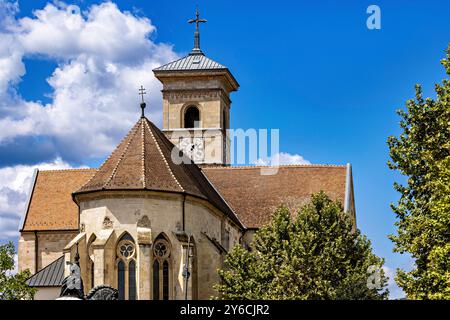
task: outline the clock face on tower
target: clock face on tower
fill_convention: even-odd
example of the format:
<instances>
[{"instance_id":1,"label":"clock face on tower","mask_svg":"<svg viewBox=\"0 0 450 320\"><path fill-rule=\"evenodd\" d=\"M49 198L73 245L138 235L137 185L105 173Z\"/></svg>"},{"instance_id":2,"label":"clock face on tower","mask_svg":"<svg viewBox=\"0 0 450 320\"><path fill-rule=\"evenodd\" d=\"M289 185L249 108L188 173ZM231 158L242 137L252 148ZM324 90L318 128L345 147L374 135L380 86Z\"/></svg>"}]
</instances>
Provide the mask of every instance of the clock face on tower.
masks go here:
<instances>
[{"instance_id":1,"label":"clock face on tower","mask_svg":"<svg viewBox=\"0 0 450 320\"><path fill-rule=\"evenodd\" d=\"M203 138L199 137L195 137L193 138L184 138L180 139L179 147L180 151L181 149L185 155L195 162L202 162L204 159L204 142Z\"/></svg>"}]
</instances>

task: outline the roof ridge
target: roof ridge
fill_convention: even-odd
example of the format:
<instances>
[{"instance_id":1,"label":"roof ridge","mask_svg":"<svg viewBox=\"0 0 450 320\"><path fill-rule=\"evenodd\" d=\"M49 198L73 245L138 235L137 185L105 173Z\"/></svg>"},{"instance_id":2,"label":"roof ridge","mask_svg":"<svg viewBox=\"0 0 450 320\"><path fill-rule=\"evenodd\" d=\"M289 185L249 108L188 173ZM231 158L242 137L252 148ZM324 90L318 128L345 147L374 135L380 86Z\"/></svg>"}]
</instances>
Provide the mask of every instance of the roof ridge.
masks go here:
<instances>
[{"instance_id":1,"label":"roof ridge","mask_svg":"<svg viewBox=\"0 0 450 320\"><path fill-rule=\"evenodd\" d=\"M145 190L146 186L145 167L145 131L144 133L145 127L144 121L140 121L142 122L142 136L141 134L142 140L142 179L143 187Z\"/></svg>"},{"instance_id":2,"label":"roof ridge","mask_svg":"<svg viewBox=\"0 0 450 320\"><path fill-rule=\"evenodd\" d=\"M232 220L236 223L240 225L245 226L244 225L233 209L224 198L215 186L209 179L202 171L200 167L193 161L185 155L184 155L183 151L178 149L161 131L157 130L156 134L160 136L161 142L165 145L169 147L177 148L182 154L182 156L187 158L191 162L187 163L183 162L177 165L182 167L182 169L189 178L196 183L196 187L202 195L202 197L210 202L217 208L222 211ZM211 198L211 191L217 196L218 196L220 204ZM199 180L203 179L203 181Z\"/></svg>"},{"instance_id":3,"label":"roof ridge","mask_svg":"<svg viewBox=\"0 0 450 320\"><path fill-rule=\"evenodd\" d=\"M139 126L136 126L136 127L133 133L130 137L130 139L126 145L117 162L115 166L112 171L111 175L110 176L106 181L102 187L103 188L105 188L111 181L115 175L120 164L124 157L124 156L128 150L129 146L130 146L132 141L133 141L136 134L137 129L138 131Z\"/></svg>"},{"instance_id":4,"label":"roof ridge","mask_svg":"<svg viewBox=\"0 0 450 320\"><path fill-rule=\"evenodd\" d=\"M346 168L346 165L321 164L286 164L284 165L277 165L279 166L273 165L274 166L266 165L268 166L263 165L259 165L239 166L206 166L201 168L202 170L207 169L205 170L212 169L225 169L229 170L236 169L251 169L272 168L287 168L291 167L306 168Z\"/></svg>"},{"instance_id":5,"label":"roof ridge","mask_svg":"<svg viewBox=\"0 0 450 320\"><path fill-rule=\"evenodd\" d=\"M103 162L97 170L98 171L112 156L118 149L122 143L126 140L131 133L131 130L129 133L124 136L116 146L114 149ZM89 184L96 175L93 175L90 179L85 182L79 189L80 190L84 188L85 186Z\"/></svg>"},{"instance_id":6,"label":"roof ridge","mask_svg":"<svg viewBox=\"0 0 450 320\"><path fill-rule=\"evenodd\" d=\"M191 161L188 163L182 162L179 164L175 164L175 166L180 166L182 170L191 181L195 183L193 185L201 194L196 194L191 191L184 191L187 193L206 200L213 204L218 209L225 213L229 218L239 225L244 225L233 209L225 200L221 194L202 171L200 167L191 160L180 150L149 120L146 125L153 125L155 132L163 146L170 149L175 147L180 153L181 151L183 157ZM213 200L215 196L216 200ZM219 200L219 202L215 201Z\"/></svg>"},{"instance_id":7,"label":"roof ridge","mask_svg":"<svg viewBox=\"0 0 450 320\"><path fill-rule=\"evenodd\" d=\"M148 123L149 120L145 118L148 121L144 121L157 148L165 164L171 175L175 181L182 191L183 192L185 192L185 190L181 185L177 178L175 176L167 161L167 160L162 152L161 148L158 143Z\"/></svg>"},{"instance_id":8,"label":"roof ridge","mask_svg":"<svg viewBox=\"0 0 450 320\"><path fill-rule=\"evenodd\" d=\"M168 139L164 133L159 130L155 130L155 134L157 135L160 140L162 144L172 152L174 148L178 150L179 153L181 153L182 160L180 164L176 164L172 161L175 167L180 167L184 174L192 180L196 182L195 185L191 185L194 187L203 195L202 197L207 199L209 197L205 193L205 188L203 185L199 184L197 179L192 172L192 166L196 166L200 171L200 168L181 150ZM149 121L149 123L156 127L153 123Z\"/></svg>"},{"instance_id":9,"label":"roof ridge","mask_svg":"<svg viewBox=\"0 0 450 320\"><path fill-rule=\"evenodd\" d=\"M216 193L218 194L221 199L225 204L231 211L240 224L244 226L244 224L236 213L234 209L226 200L216 187L204 173L202 169L199 167L200 170L199 170L202 175L211 186Z\"/></svg>"}]
</instances>

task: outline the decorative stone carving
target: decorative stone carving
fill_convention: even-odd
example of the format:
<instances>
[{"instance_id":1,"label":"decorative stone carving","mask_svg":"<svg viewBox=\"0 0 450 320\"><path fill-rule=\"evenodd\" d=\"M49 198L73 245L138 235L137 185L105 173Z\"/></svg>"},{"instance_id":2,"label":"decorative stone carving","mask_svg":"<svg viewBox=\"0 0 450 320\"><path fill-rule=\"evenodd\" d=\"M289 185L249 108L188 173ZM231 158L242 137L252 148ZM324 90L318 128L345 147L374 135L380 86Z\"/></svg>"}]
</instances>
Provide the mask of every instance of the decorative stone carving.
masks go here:
<instances>
[{"instance_id":1,"label":"decorative stone carving","mask_svg":"<svg viewBox=\"0 0 450 320\"><path fill-rule=\"evenodd\" d=\"M139 219L137 223L138 241L139 245L151 245L152 243L151 222L147 215L144 215Z\"/></svg>"},{"instance_id":2,"label":"decorative stone carving","mask_svg":"<svg viewBox=\"0 0 450 320\"><path fill-rule=\"evenodd\" d=\"M170 247L167 241L163 239L158 239L154 245L153 247L154 255L157 258L163 260L169 258L170 254Z\"/></svg>"},{"instance_id":3,"label":"decorative stone carving","mask_svg":"<svg viewBox=\"0 0 450 320\"><path fill-rule=\"evenodd\" d=\"M106 285L100 285L95 287L87 294L86 299L87 300L118 300L118 290L110 286Z\"/></svg>"},{"instance_id":4,"label":"decorative stone carving","mask_svg":"<svg viewBox=\"0 0 450 320\"><path fill-rule=\"evenodd\" d=\"M109 217L105 217L103 221L103 229L112 229L113 227L113 222Z\"/></svg>"},{"instance_id":5,"label":"decorative stone carving","mask_svg":"<svg viewBox=\"0 0 450 320\"><path fill-rule=\"evenodd\" d=\"M79 264L79 257L78 253L75 257L75 263L69 262L67 263L70 264L70 275L65 278L62 283L60 297L56 300L118 300L118 290L110 286L106 285L101 285L94 287L85 297L84 295L83 282L81 276L81 272Z\"/></svg>"},{"instance_id":6,"label":"decorative stone carving","mask_svg":"<svg viewBox=\"0 0 450 320\"><path fill-rule=\"evenodd\" d=\"M135 255L135 246L133 242L129 240L122 240L117 247L117 256L121 258L126 261L134 257Z\"/></svg>"},{"instance_id":7,"label":"decorative stone carving","mask_svg":"<svg viewBox=\"0 0 450 320\"><path fill-rule=\"evenodd\" d=\"M147 215L144 215L139 219L137 223L137 227L146 228L151 228L151 222Z\"/></svg>"},{"instance_id":8,"label":"decorative stone carving","mask_svg":"<svg viewBox=\"0 0 450 320\"><path fill-rule=\"evenodd\" d=\"M198 89L200 90L195 92L189 91L178 91L172 92L174 91L169 91L163 92L163 98L167 99L188 100L209 99L216 99L220 97L227 98L227 95L223 93L223 91L219 89L204 90Z\"/></svg>"}]
</instances>

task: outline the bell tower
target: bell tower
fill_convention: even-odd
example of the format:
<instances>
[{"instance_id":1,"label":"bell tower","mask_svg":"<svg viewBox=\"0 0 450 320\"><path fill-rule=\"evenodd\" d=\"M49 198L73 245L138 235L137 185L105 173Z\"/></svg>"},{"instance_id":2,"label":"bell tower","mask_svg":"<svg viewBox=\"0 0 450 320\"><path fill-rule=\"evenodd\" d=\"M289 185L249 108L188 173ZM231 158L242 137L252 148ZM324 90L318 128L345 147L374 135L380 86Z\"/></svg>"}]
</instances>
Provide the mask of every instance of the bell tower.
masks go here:
<instances>
[{"instance_id":1,"label":"bell tower","mask_svg":"<svg viewBox=\"0 0 450 320\"><path fill-rule=\"evenodd\" d=\"M200 48L200 41L199 24L207 21L199 18L198 9L195 19L190 19L188 23L195 23L196 27L194 37L194 47L188 55L178 60L169 63L153 70L156 77L163 85L163 131L168 138L196 163L200 165L226 165L230 163L230 152L229 143L226 133L230 126L230 108L231 104L230 93L240 88L238 83L227 67L212 60L205 55Z\"/></svg>"}]
</instances>

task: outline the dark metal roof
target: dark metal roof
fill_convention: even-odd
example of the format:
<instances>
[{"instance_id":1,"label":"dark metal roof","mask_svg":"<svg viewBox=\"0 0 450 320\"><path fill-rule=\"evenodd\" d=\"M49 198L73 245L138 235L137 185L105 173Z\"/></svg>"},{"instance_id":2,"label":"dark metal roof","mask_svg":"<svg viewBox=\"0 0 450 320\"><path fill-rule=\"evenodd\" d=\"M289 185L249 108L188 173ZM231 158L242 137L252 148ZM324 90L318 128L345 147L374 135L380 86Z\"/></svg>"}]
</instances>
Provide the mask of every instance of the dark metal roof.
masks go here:
<instances>
[{"instance_id":1,"label":"dark metal roof","mask_svg":"<svg viewBox=\"0 0 450 320\"><path fill-rule=\"evenodd\" d=\"M166 71L201 70L228 69L226 67L214 61L207 57L202 53L196 54L190 54L178 60L169 63L154 69L154 71Z\"/></svg>"},{"instance_id":2,"label":"dark metal roof","mask_svg":"<svg viewBox=\"0 0 450 320\"><path fill-rule=\"evenodd\" d=\"M64 256L62 256L53 262L30 277L26 282L29 286L36 287L50 287L61 286L62 282L64 278Z\"/></svg>"}]
</instances>

